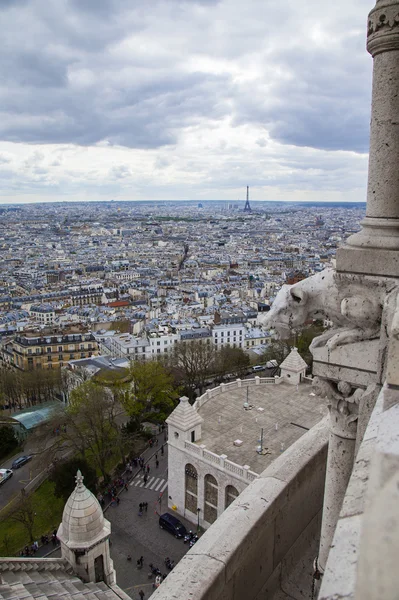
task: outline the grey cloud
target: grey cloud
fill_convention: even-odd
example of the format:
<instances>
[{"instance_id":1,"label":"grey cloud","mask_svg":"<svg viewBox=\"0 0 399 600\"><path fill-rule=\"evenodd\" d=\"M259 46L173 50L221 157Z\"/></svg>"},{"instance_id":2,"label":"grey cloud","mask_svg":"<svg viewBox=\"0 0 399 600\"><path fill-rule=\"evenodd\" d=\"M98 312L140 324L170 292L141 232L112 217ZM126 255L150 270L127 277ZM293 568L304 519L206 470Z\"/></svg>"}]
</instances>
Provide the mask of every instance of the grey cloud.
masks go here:
<instances>
[{"instance_id":1,"label":"grey cloud","mask_svg":"<svg viewBox=\"0 0 399 600\"><path fill-rule=\"evenodd\" d=\"M44 51L40 49L32 49L29 51L18 49L11 55L9 54L2 57L3 62L2 67L3 72L7 71L12 74L14 84L18 84L22 86L34 86L35 88L58 87L67 85L67 75L68 61L54 58L49 51Z\"/></svg>"},{"instance_id":2,"label":"grey cloud","mask_svg":"<svg viewBox=\"0 0 399 600\"><path fill-rule=\"evenodd\" d=\"M271 89L270 94L262 97L257 94L240 93L236 106L236 123L240 124L248 121L266 125L272 138L284 144L311 147L326 150L351 150L357 152L367 152L369 136L370 92L371 69L367 67L367 61L359 60L360 48L364 43L364 35L360 34L347 40L343 47L336 51L328 48L320 50L317 54L306 49L295 48L289 51L281 51L270 58L272 63L286 75Z\"/></svg>"},{"instance_id":3,"label":"grey cloud","mask_svg":"<svg viewBox=\"0 0 399 600\"><path fill-rule=\"evenodd\" d=\"M137 148L155 148L176 143L179 131L204 119L219 120L232 115L236 125L250 123L265 126L270 136L281 143L333 150L348 149L358 152L367 151L370 77L364 57L363 35L352 36L340 47L315 50L307 49L300 34L296 38L288 36L286 46L279 40L280 7L263 0L252 0L244 5L238 0L236 8L231 0L215 21L213 11L223 7L223 0L140 0L132 3L121 0L26 0L23 9L20 1L0 0L9 10L0 12L0 27L4 34L4 55L0 65L0 139L15 142L93 144L104 142ZM172 18L168 23L170 31L161 29L163 14L183 18L187 30L178 32L187 43L187 54L239 59L243 55L265 52L265 63L270 62L263 79L249 85L237 83L228 74L188 73L181 66L183 59L172 50L175 33ZM294 27L300 11L295 2L287 1L284 12L284 27ZM165 51L144 52L147 39L165 45ZM274 67L290 77L275 78L268 87L268 74ZM262 148L267 146L269 140L259 137L256 144ZM134 43L140 33L140 51L135 52ZM318 3L308 0L310 12L317 9ZM129 50L119 47L128 38ZM342 23L333 22L332 27L343 27ZM201 4L202 10L191 10ZM225 13L226 23L220 20Z\"/></svg>"}]
</instances>

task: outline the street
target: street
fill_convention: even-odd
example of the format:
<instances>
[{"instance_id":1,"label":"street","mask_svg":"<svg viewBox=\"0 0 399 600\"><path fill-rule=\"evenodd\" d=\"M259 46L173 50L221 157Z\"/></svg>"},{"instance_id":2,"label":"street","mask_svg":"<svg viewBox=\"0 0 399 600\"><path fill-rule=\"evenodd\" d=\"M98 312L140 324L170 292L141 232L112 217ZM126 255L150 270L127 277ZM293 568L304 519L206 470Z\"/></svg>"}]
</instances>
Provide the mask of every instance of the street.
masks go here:
<instances>
[{"instance_id":1,"label":"street","mask_svg":"<svg viewBox=\"0 0 399 600\"><path fill-rule=\"evenodd\" d=\"M164 573L169 573L164 564L164 559L169 556L176 564L189 549L188 544L184 544L182 539L176 539L172 534L159 528L159 515L165 512L174 512L167 508L167 445L163 454L155 447L146 451L145 455L150 455L157 452L160 467L156 468L154 455L149 461L150 469L147 485L145 487L141 473L132 481L128 491L122 491L120 495L121 503L117 506L110 506L105 515L111 523L111 555L116 570L118 585L133 598L139 598L138 591L142 588L147 599L152 592L154 577L148 578L150 562ZM148 510L139 517L139 506L140 502L148 502ZM137 569L136 561L140 556L144 556L144 565L142 569ZM193 525L184 520L180 519L187 529L196 529ZM130 553L132 560L128 561L127 557ZM160 435L160 444L164 437ZM161 503L158 502L161 494Z\"/></svg>"},{"instance_id":2,"label":"street","mask_svg":"<svg viewBox=\"0 0 399 600\"><path fill-rule=\"evenodd\" d=\"M43 469L43 465L40 464L40 457L34 457L33 459L18 469L14 470L13 476L0 487L0 511L11 501L13 497L17 495L20 491L24 487ZM25 449L24 451L14 456L1 465L1 468L10 468L13 461L21 456L28 455L29 453L29 449Z\"/></svg>"}]
</instances>

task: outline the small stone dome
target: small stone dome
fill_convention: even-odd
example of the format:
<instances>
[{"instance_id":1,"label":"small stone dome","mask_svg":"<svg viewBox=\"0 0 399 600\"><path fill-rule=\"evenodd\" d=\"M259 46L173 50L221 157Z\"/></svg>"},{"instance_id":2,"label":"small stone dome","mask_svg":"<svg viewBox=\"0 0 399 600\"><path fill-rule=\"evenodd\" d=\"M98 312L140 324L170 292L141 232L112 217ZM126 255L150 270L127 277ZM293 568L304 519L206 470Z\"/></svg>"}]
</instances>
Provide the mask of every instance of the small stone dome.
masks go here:
<instances>
[{"instance_id":1,"label":"small stone dome","mask_svg":"<svg viewBox=\"0 0 399 600\"><path fill-rule=\"evenodd\" d=\"M79 469L76 476L76 486L66 503L63 513L62 522L57 536L67 545L80 546L86 546L95 541L104 533L105 525L105 521L102 509L96 497L87 489L83 483L83 477Z\"/></svg>"}]
</instances>

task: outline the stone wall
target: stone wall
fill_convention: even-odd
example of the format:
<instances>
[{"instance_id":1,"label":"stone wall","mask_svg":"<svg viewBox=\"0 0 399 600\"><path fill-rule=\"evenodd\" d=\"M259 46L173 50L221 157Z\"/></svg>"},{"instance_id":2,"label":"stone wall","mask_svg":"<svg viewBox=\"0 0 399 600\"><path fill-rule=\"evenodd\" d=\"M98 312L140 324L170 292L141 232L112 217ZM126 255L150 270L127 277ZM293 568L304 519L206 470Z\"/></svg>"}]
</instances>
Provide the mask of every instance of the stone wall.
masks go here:
<instances>
[{"instance_id":1,"label":"stone wall","mask_svg":"<svg viewBox=\"0 0 399 600\"><path fill-rule=\"evenodd\" d=\"M200 508L200 525L205 528L211 524L204 519L205 511L205 477L210 474L217 482L217 517L221 515L225 509L226 486L234 486L240 494L249 483L255 479L258 475L230 461L224 455L220 456L206 450L205 448L187 441L177 443L170 437L168 449L168 461L169 469L168 506L181 515L196 525L198 519L197 508ZM197 479L197 500L195 508L192 498L188 504L196 509L194 513L188 509L185 499L185 469L188 464L195 468Z\"/></svg>"},{"instance_id":2,"label":"stone wall","mask_svg":"<svg viewBox=\"0 0 399 600\"><path fill-rule=\"evenodd\" d=\"M243 600L260 600L273 595L287 580L288 571L300 570L301 576L295 592L291 585L289 592L291 598L304 598L300 589L305 576L310 595L312 580L312 561L307 551L311 542L317 542L323 498L328 438L327 421L323 420L295 443L242 492L179 563L153 595L154 600Z\"/></svg>"}]
</instances>

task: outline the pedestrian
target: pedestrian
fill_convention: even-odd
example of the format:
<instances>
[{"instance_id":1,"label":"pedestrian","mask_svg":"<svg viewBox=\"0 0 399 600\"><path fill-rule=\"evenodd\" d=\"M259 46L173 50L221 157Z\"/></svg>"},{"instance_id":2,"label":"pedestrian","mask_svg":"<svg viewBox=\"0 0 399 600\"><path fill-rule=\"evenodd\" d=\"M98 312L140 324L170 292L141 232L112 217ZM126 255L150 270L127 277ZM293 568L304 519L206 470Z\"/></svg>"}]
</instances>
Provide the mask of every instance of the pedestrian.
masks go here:
<instances>
[{"instance_id":1,"label":"pedestrian","mask_svg":"<svg viewBox=\"0 0 399 600\"><path fill-rule=\"evenodd\" d=\"M156 463L156 468L160 467L159 466L159 462L157 458Z\"/></svg>"},{"instance_id":2,"label":"pedestrian","mask_svg":"<svg viewBox=\"0 0 399 600\"><path fill-rule=\"evenodd\" d=\"M148 502L145 502L144 504L145 512L147 512L148 506Z\"/></svg>"},{"instance_id":3,"label":"pedestrian","mask_svg":"<svg viewBox=\"0 0 399 600\"><path fill-rule=\"evenodd\" d=\"M144 485L146 485L148 480L148 478L146 474L145 473L143 480L144 478Z\"/></svg>"},{"instance_id":4,"label":"pedestrian","mask_svg":"<svg viewBox=\"0 0 399 600\"><path fill-rule=\"evenodd\" d=\"M156 452L155 456L155 460L159 459L158 458L158 454Z\"/></svg>"},{"instance_id":5,"label":"pedestrian","mask_svg":"<svg viewBox=\"0 0 399 600\"><path fill-rule=\"evenodd\" d=\"M155 445L158 445L158 438L156 438L155 441Z\"/></svg>"},{"instance_id":6,"label":"pedestrian","mask_svg":"<svg viewBox=\"0 0 399 600\"><path fill-rule=\"evenodd\" d=\"M128 490L128 484L129 483L125 482L124 487L127 492Z\"/></svg>"},{"instance_id":7,"label":"pedestrian","mask_svg":"<svg viewBox=\"0 0 399 600\"><path fill-rule=\"evenodd\" d=\"M164 445L162 445L161 448L161 454L164 455Z\"/></svg>"},{"instance_id":8,"label":"pedestrian","mask_svg":"<svg viewBox=\"0 0 399 600\"><path fill-rule=\"evenodd\" d=\"M139 560L141 568L143 566L143 562L144 562L143 556L141 556Z\"/></svg>"},{"instance_id":9,"label":"pedestrian","mask_svg":"<svg viewBox=\"0 0 399 600\"><path fill-rule=\"evenodd\" d=\"M150 468L149 463L146 468L147 472L148 475L150 471Z\"/></svg>"},{"instance_id":10,"label":"pedestrian","mask_svg":"<svg viewBox=\"0 0 399 600\"><path fill-rule=\"evenodd\" d=\"M143 505L143 503L140 503L139 506L139 510L142 511Z\"/></svg>"},{"instance_id":11,"label":"pedestrian","mask_svg":"<svg viewBox=\"0 0 399 600\"><path fill-rule=\"evenodd\" d=\"M145 595L142 589L137 593L139 593L140 599L141 600L143 600Z\"/></svg>"},{"instance_id":12,"label":"pedestrian","mask_svg":"<svg viewBox=\"0 0 399 600\"><path fill-rule=\"evenodd\" d=\"M116 498L116 504L119 505L120 501L120 499L118 495Z\"/></svg>"}]
</instances>

